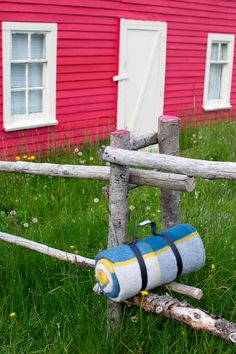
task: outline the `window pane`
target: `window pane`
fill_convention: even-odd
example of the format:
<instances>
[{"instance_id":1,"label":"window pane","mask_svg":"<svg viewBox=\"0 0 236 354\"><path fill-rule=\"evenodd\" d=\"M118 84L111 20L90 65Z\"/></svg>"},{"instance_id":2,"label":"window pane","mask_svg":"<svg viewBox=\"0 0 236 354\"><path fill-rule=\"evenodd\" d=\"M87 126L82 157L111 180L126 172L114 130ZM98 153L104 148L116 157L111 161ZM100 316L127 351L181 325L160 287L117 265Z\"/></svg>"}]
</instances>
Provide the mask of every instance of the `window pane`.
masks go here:
<instances>
[{"instance_id":1,"label":"window pane","mask_svg":"<svg viewBox=\"0 0 236 354\"><path fill-rule=\"evenodd\" d=\"M208 92L208 99L220 99L221 97L221 87L222 69L223 65L217 64L211 64L210 67L209 83Z\"/></svg>"},{"instance_id":2,"label":"window pane","mask_svg":"<svg viewBox=\"0 0 236 354\"><path fill-rule=\"evenodd\" d=\"M28 83L29 87L39 87L43 86L43 64L39 63L35 63L33 64L29 64L28 71Z\"/></svg>"},{"instance_id":3,"label":"window pane","mask_svg":"<svg viewBox=\"0 0 236 354\"><path fill-rule=\"evenodd\" d=\"M12 115L21 114L26 114L25 99L25 91L18 91L16 92L12 92L11 95L11 113Z\"/></svg>"},{"instance_id":4,"label":"window pane","mask_svg":"<svg viewBox=\"0 0 236 354\"><path fill-rule=\"evenodd\" d=\"M222 43L221 46L220 60L227 60L227 54L228 44L226 43Z\"/></svg>"},{"instance_id":5,"label":"window pane","mask_svg":"<svg viewBox=\"0 0 236 354\"><path fill-rule=\"evenodd\" d=\"M42 90L29 90L29 113L33 113L42 112Z\"/></svg>"},{"instance_id":6,"label":"window pane","mask_svg":"<svg viewBox=\"0 0 236 354\"><path fill-rule=\"evenodd\" d=\"M212 43L211 50L211 60L218 61L218 54L219 44L217 43Z\"/></svg>"},{"instance_id":7,"label":"window pane","mask_svg":"<svg viewBox=\"0 0 236 354\"><path fill-rule=\"evenodd\" d=\"M11 64L11 88L24 88L26 85L26 64Z\"/></svg>"},{"instance_id":8,"label":"window pane","mask_svg":"<svg viewBox=\"0 0 236 354\"><path fill-rule=\"evenodd\" d=\"M12 58L13 60L17 60L28 59L28 34L24 34L16 33L17 34L12 34Z\"/></svg>"},{"instance_id":9,"label":"window pane","mask_svg":"<svg viewBox=\"0 0 236 354\"><path fill-rule=\"evenodd\" d=\"M31 59L44 59L45 57L45 35L43 34L32 34L31 37Z\"/></svg>"}]
</instances>

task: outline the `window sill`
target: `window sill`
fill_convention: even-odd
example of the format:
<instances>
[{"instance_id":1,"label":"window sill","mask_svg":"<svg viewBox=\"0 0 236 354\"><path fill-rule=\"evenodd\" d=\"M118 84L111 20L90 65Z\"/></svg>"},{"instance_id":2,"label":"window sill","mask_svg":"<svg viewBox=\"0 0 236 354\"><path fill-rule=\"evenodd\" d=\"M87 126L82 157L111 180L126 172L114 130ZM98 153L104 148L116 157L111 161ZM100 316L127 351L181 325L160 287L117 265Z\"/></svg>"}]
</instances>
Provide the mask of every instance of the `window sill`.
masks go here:
<instances>
[{"instance_id":1,"label":"window sill","mask_svg":"<svg viewBox=\"0 0 236 354\"><path fill-rule=\"evenodd\" d=\"M203 106L203 109L206 111L224 110L230 109L233 107L229 104L215 103L213 104L207 104Z\"/></svg>"},{"instance_id":2,"label":"window sill","mask_svg":"<svg viewBox=\"0 0 236 354\"><path fill-rule=\"evenodd\" d=\"M4 126L4 130L7 132L22 130L29 129L44 127L46 127L58 125L58 121L57 120L47 121L43 121L43 120L39 122L33 122L35 123L30 122L26 122L23 124L15 123L9 124L5 124Z\"/></svg>"}]
</instances>

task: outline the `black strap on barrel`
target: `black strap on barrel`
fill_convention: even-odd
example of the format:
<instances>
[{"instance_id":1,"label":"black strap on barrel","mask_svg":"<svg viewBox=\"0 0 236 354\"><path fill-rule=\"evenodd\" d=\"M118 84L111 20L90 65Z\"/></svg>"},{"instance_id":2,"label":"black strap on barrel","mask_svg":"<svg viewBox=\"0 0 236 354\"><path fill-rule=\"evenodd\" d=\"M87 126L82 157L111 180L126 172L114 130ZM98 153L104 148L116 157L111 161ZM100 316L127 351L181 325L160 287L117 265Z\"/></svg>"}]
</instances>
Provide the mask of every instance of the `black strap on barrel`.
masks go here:
<instances>
[{"instance_id":1,"label":"black strap on barrel","mask_svg":"<svg viewBox=\"0 0 236 354\"><path fill-rule=\"evenodd\" d=\"M154 236L157 236L163 239L164 239L171 249L176 259L177 267L177 276L181 275L183 269L183 265L182 258L177 247L176 246L173 240L166 236L165 232L163 230L161 233L157 234L156 229L156 223L148 220L143 223L138 224L135 229L135 238L133 242L129 244L129 246L132 250L139 264L141 275L142 280L142 284L141 291L145 289L147 285L148 279L147 269L142 255L140 251L136 245L136 233L138 228L147 224L151 224L151 231Z\"/></svg>"},{"instance_id":2,"label":"black strap on barrel","mask_svg":"<svg viewBox=\"0 0 236 354\"><path fill-rule=\"evenodd\" d=\"M156 226L155 222L151 222L151 230L153 235L160 237L165 240L171 249L176 259L177 265L177 276L180 276L182 272L183 268L183 264L181 255L180 255L179 251L174 242L174 241L167 236L166 235L165 231L160 232L162 233L157 234L156 230Z\"/></svg>"},{"instance_id":3,"label":"black strap on barrel","mask_svg":"<svg viewBox=\"0 0 236 354\"><path fill-rule=\"evenodd\" d=\"M129 244L129 246L133 252L138 261L140 269L142 282L141 290L139 291L145 290L147 286L148 278L147 270L146 265L144 261L143 257L140 251L136 245L136 244L135 240L134 242Z\"/></svg>"}]
</instances>

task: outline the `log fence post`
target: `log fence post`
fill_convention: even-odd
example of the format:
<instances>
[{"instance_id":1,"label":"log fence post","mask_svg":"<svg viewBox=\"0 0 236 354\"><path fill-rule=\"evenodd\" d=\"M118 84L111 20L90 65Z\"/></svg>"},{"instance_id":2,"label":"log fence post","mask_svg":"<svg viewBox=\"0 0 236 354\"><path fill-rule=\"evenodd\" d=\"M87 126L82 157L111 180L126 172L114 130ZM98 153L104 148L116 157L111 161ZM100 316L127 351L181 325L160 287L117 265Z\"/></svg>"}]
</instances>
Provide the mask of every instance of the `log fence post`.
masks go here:
<instances>
[{"instance_id":1,"label":"log fence post","mask_svg":"<svg viewBox=\"0 0 236 354\"><path fill-rule=\"evenodd\" d=\"M110 170L109 197L109 224L108 247L109 248L117 246L127 240L128 212L128 194L129 172L129 166L123 166L111 163ZM110 142L111 146L117 148L130 149L130 133L125 130L118 130L111 133ZM113 328L120 324L122 313L122 305L118 303L108 300L108 328Z\"/></svg>"},{"instance_id":2,"label":"log fence post","mask_svg":"<svg viewBox=\"0 0 236 354\"><path fill-rule=\"evenodd\" d=\"M179 133L180 121L179 117L162 115L159 119L158 126L158 132L159 152L162 154L166 154L178 156L179 154ZM163 229L169 228L175 225L180 223L180 192L161 188L161 197L162 219Z\"/></svg>"}]
</instances>

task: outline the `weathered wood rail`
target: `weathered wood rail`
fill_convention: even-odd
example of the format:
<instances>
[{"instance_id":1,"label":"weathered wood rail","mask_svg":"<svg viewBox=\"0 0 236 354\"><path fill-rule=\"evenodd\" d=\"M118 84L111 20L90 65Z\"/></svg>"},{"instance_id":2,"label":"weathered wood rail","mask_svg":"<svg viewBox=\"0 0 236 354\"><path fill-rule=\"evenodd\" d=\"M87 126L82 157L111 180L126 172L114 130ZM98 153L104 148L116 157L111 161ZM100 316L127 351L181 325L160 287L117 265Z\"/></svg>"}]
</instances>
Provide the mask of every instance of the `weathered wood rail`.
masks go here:
<instances>
[{"instance_id":1,"label":"weathered wood rail","mask_svg":"<svg viewBox=\"0 0 236 354\"><path fill-rule=\"evenodd\" d=\"M148 152L132 151L110 147L105 147L102 157L106 161L120 165L145 167L148 168L152 168L167 172L186 175L196 177L201 177L207 179L225 179L236 180L236 162L224 162L201 160L161 154L156 154Z\"/></svg>"},{"instance_id":2,"label":"weathered wood rail","mask_svg":"<svg viewBox=\"0 0 236 354\"><path fill-rule=\"evenodd\" d=\"M37 163L18 161L19 162L0 161L0 172L13 173L18 173L59 177L82 179L105 180L109 181L110 177L110 167L104 166L69 165L46 163ZM129 183L139 185L147 185L155 187L170 189L169 188L174 190L190 192L195 188L195 183L194 179L185 175L166 173L148 170L130 169L130 174Z\"/></svg>"}]
</instances>

